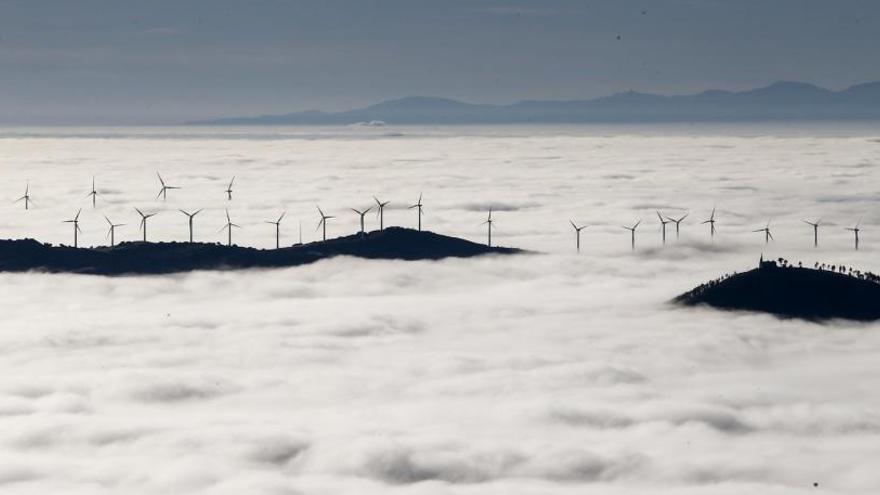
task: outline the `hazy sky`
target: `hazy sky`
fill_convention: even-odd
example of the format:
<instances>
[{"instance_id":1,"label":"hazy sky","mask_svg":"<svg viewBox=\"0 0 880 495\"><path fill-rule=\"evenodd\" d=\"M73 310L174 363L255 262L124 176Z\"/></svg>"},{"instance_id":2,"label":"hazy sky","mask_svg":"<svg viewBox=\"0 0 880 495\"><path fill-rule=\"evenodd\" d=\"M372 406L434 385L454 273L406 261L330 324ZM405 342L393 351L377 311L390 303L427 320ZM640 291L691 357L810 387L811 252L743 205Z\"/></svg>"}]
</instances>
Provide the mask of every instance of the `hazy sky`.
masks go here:
<instances>
[{"instance_id":1,"label":"hazy sky","mask_svg":"<svg viewBox=\"0 0 880 495\"><path fill-rule=\"evenodd\" d=\"M421 0L353 1L210 0L140 1L97 0L61 1L0 0L0 123L172 123L193 118L285 112L308 109L343 109L409 95L438 95L473 101L502 103L523 99L556 99L592 97L630 89L667 93L691 92L709 88L742 89L784 79L801 80L837 89L856 83L880 79L877 50L880 45L880 2L869 0L703 0L513 1L497 0L425 1Z\"/></svg>"}]
</instances>

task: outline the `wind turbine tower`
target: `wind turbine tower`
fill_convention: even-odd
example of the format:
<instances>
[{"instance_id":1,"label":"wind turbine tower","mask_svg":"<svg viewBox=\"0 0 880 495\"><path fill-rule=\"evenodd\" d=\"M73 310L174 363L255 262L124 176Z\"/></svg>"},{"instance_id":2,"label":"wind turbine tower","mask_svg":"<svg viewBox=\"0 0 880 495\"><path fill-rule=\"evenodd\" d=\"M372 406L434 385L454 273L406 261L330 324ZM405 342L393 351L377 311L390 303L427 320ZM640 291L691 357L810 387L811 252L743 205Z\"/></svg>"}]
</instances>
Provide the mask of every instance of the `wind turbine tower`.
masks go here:
<instances>
[{"instance_id":1,"label":"wind turbine tower","mask_svg":"<svg viewBox=\"0 0 880 495\"><path fill-rule=\"evenodd\" d=\"M31 202L29 192L29 181L26 185L26 190L23 196L19 198L14 202L17 203L21 201L24 201L24 206L26 211L27 209L28 211L30 202Z\"/></svg>"},{"instance_id":2,"label":"wind turbine tower","mask_svg":"<svg viewBox=\"0 0 880 495\"><path fill-rule=\"evenodd\" d=\"M480 225L487 225L488 237L488 244L487 242L488 247L492 247L492 229L494 221L492 218L492 209L490 206L489 210L487 220Z\"/></svg>"},{"instance_id":3,"label":"wind turbine tower","mask_svg":"<svg viewBox=\"0 0 880 495\"><path fill-rule=\"evenodd\" d=\"M804 220L803 222L811 226L812 226L813 231L814 235L814 248L819 246L818 245L818 229L821 223L821 219L819 219L814 222L812 222Z\"/></svg>"},{"instance_id":4,"label":"wind turbine tower","mask_svg":"<svg viewBox=\"0 0 880 495\"><path fill-rule=\"evenodd\" d=\"M317 208L321 217L321 218L316 229L323 227L323 236L322 234L323 241L326 241L326 234L327 220L331 219L336 217L325 215L323 211L318 206Z\"/></svg>"},{"instance_id":5,"label":"wind turbine tower","mask_svg":"<svg viewBox=\"0 0 880 495\"><path fill-rule=\"evenodd\" d=\"M860 221L852 228L846 228L846 230L852 231L854 234L855 246L855 250L859 250L859 234L861 229L860 228Z\"/></svg>"},{"instance_id":6,"label":"wind turbine tower","mask_svg":"<svg viewBox=\"0 0 880 495\"><path fill-rule=\"evenodd\" d=\"M220 230L226 229L228 236L228 246L232 247L232 232L233 228L241 228L239 225L232 223L228 210L226 210L227 223Z\"/></svg>"},{"instance_id":7,"label":"wind turbine tower","mask_svg":"<svg viewBox=\"0 0 880 495\"><path fill-rule=\"evenodd\" d=\"M409 207L409 209L417 208L418 212L418 231L421 231L422 225L422 221L421 223L423 213L422 194L420 193L419 199L417 203Z\"/></svg>"},{"instance_id":8,"label":"wind turbine tower","mask_svg":"<svg viewBox=\"0 0 880 495\"><path fill-rule=\"evenodd\" d=\"M153 216L154 216L159 212L148 214L146 214L137 208L134 208L141 217L141 220L139 226L139 230L142 230L143 234L143 242L147 242L147 220Z\"/></svg>"},{"instance_id":9,"label":"wind turbine tower","mask_svg":"<svg viewBox=\"0 0 880 495\"><path fill-rule=\"evenodd\" d=\"M671 223L670 219L666 221L659 211L656 211L657 215L659 220L660 220L662 229L662 240L664 247L666 244L666 227L667 223Z\"/></svg>"},{"instance_id":10,"label":"wind turbine tower","mask_svg":"<svg viewBox=\"0 0 880 495\"><path fill-rule=\"evenodd\" d=\"M360 225L360 235L363 236L365 235L365 216L368 212L372 210L372 207L362 210L363 211L351 208L352 211L359 215Z\"/></svg>"},{"instance_id":11,"label":"wind turbine tower","mask_svg":"<svg viewBox=\"0 0 880 495\"><path fill-rule=\"evenodd\" d=\"M630 231L631 233L631 249L635 251L635 233L637 228L641 222L639 219L632 227L623 226L623 228Z\"/></svg>"},{"instance_id":12,"label":"wind turbine tower","mask_svg":"<svg viewBox=\"0 0 880 495\"><path fill-rule=\"evenodd\" d=\"M74 227L74 248L78 247L78 233L82 232L78 225L78 219L82 210L80 209L72 220L63 221L66 223L72 223Z\"/></svg>"},{"instance_id":13,"label":"wind turbine tower","mask_svg":"<svg viewBox=\"0 0 880 495\"><path fill-rule=\"evenodd\" d=\"M186 211L181 209L179 211L188 217L189 237L189 243L193 243L193 221L195 216L203 210L201 208L193 213L190 213Z\"/></svg>"},{"instance_id":14,"label":"wind turbine tower","mask_svg":"<svg viewBox=\"0 0 880 495\"><path fill-rule=\"evenodd\" d=\"M684 213L686 214L677 219L671 217L667 217L667 220L675 224L676 239L678 240L680 236L680 225L683 220L690 214L688 213Z\"/></svg>"},{"instance_id":15,"label":"wind turbine tower","mask_svg":"<svg viewBox=\"0 0 880 495\"><path fill-rule=\"evenodd\" d=\"M115 228L126 225L124 224L116 224L112 223L108 217L104 216L105 219L109 225L109 228L107 236L110 240L111 244L110 245L112 248L115 244Z\"/></svg>"},{"instance_id":16,"label":"wind turbine tower","mask_svg":"<svg viewBox=\"0 0 880 495\"><path fill-rule=\"evenodd\" d=\"M286 214L286 212L283 212L276 221L267 221L266 223L275 225L276 229L276 249L280 249L280 224L282 220Z\"/></svg>"},{"instance_id":17,"label":"wind turbine tower","mask_svg":"<svg viewBox=\"0 0 880 495\"><path fill-rule=\"evenodd\" d=\"M715 217L716 210L714 207L713 209L709 219L705 221L702 222L702 224L710 224L710 236L713 240L716 232L715 223L716 222Z\"/></svg>"},{"instance_id":18,"label":"wind turbine tower","mask_svg":"<svg viewBox=\"0 0 880 495\"><path fill-rule=\"evenodd\" d=\"M571 219L570 221L571 225L575 231L576 235L576 246L578 254L580 251L580 237L581 231L587 227L586 225L584 226L579 226L575 224Z\"/></svg>"},{"instance_id":19,"label":"wind turbine tower","mask_svg":"<svg viewBox=\"0 0 880 495\"><path fill-rule=\"evenodd\" d=\"M91 190L87 195L86 197L91 197L93 206L94 209L96 206L96 198L98 194L95 187L95 179L93 175L92 182L92 186Z\"/></svg>"},{"instance_id":20,"label":"wind turbine tower","mask_svg":"<svg viewBox=\"0 0 880 495\"><path fill-rule=\"evenodd\" d=\"M763 232L765 235L765 245L769 244L770 240L773 240L773 237L769 228L770 223L769 219L765 227L766 228L754 230L753 232Z\"/></svg>"},{"instance_id":21,"label":"wind turbine tower","mask_svg":"<svg viewBox=\"0 0 880 495\"><path fill-rule=\"evenodd\" d=\"M389 201L382 202L373 195L373 198L377 205L377 216L379 217L380 225L380 231L384 230L384 208L391 202Z\"/></svg>"}]
</instances>

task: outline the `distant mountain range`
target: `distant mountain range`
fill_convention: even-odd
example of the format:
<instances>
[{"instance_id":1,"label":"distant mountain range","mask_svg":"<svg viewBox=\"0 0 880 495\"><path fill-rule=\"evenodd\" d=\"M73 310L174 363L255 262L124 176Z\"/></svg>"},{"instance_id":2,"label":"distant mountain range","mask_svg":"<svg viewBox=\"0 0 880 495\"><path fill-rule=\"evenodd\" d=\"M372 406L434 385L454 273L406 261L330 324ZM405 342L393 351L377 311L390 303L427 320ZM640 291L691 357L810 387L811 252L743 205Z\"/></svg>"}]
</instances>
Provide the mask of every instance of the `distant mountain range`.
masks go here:
<instances>
[{"instance_id":1,"label":"distant mountain range","mask_svg":"<svg viewBox=\"0 0 880 495\"><path fill-rule=\"evenodd\" d=\"M276 115L225 118L187 123L191 125L338 125L363 124L369 125L394 124L551 124L574 123L728 121L819 120L880 120L880 81L856 85L842 91L832 91L811 84L796 82L778 82L766 87L738 92L711 90L691 95L665 96L631 91L594 99L562 101L528 100L506 105L474 104L443 98L418 96L386 101L363 108L339 112L308 111Z\"/></svg>"}]
</instances>

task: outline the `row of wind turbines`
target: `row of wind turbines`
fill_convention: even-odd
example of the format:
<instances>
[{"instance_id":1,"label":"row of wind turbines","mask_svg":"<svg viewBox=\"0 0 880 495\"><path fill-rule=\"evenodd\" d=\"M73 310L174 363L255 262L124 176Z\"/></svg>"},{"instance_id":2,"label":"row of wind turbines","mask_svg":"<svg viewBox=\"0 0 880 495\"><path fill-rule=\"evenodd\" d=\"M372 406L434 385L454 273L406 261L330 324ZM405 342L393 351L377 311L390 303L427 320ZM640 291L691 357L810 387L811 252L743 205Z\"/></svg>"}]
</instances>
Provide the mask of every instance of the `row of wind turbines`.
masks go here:
<instances>
[{"instance_id":1,"label":"row of wind turbines","mask_svg":"<svg viewBox=\"0 0 880 495\"><path fill-rule=\"evenodd\" d=\"M662 244L666 246L667 238L667 225L671 223L675 225L676 240L680 237L680 229L682 222L690 215L687 213L678 218L664 216L660 211L656 211L661 227ZM714 240L715 235L717 231L715 226L716 222L716 208L713 208L709 218L701 222L701 224L709 224L709 229L710 239ZM764 237L765 245L770 243L774 239L770 227L772 219L768 219L765 227L751 231L754 233L763 233ZM815 221L802 220L804 223L812 227L813 233L814 247L818 247L818 232L823 220L819 219ZM641 219L631 226L623 226L623 228L631 232L631 248L635 251L636 241L636 230L641 223ZM859 237L861 220L853 227L844 229L854 233L854 246L855 250L859 250ZM577 250L580 251L580 233L587 226L579 226L572 221L569 221L576 234L576 242Z\"/></svg>"},{"instance_id":2,"label":"row of wind turbines","mask_svg":"<svg viewBox=\"0 0 880 495\"><path fill-rule=\"evenodd\" d=\"M391 201L381 201L374 196L375 205L364 209L349 208L359 217L361 235L366 233L365 216L375 208L380 230L384 230L384 211ZM667 241L667 224L675 224L676 240L680 237L681 226L684 220L690 216L689 212L677 218L663 215L660 211L655 211L660 223L663 246ZM145 213L138 208L134 208L140 217L139 230L143 235L142 240L147 243L147 221L160 212ZM322 240L326 242L328 221L337 217L325 213L318 205L319 221L315 230L322 229ZM167 201L168 191L182 189L181 187L168 184L157 171L160 188L155 198ZM232 221L228 209L226 209L226 222L217 233L227 230L227 245L231 246L233 229L242 227ZM187 217L190 243L194 242L194 219L203 209L190 212L182 209L178 210ZM487 226L487 245L492 247L492 234L494 223L493 210L490 206L486 221L479 224ZM716 232L716 208L713 208L708 218L700 223L709 226L710 239L714 240ZM421 193L417 202L407 207L417 210L417 229L422 231L423 197ZM104 216L109 228L107 235L111 246L115 245L116 228L127 225L112 222L108 217ZM280 225L287 212L282 212L278 219L264 222L275 226L276 248L280 248ZM581 232L589 226L578 225L571 219L569 222L575 233L577 252L581 251ZM23 196L15 200L15 204L22 202L26 211L33 202L30 193L30 183L28 182ZM74 225L74 247L78 247L78 234L82 232L79 226L80 209L73 219L63 221ZM639 220L631 226L622 226L631 234L631 249L636 250L636 230L643 223ZM813 228L814 247L818 247L819 241L818 233L822 220L802 221ZM765 226L752 232L763 233L765 244L769 244L774 239L770 229L771 219ZM97 206L98 190L93 176L90 190L85 197L91 199L93 209ZM844 228L854 233L854 249L859 250L859 235L861 231L860 221L853 227ZM234 175L224 191L228 201L233 201ZM302 226L300 221L298 244L302 244Z\"/></svg>"}]
</instances>

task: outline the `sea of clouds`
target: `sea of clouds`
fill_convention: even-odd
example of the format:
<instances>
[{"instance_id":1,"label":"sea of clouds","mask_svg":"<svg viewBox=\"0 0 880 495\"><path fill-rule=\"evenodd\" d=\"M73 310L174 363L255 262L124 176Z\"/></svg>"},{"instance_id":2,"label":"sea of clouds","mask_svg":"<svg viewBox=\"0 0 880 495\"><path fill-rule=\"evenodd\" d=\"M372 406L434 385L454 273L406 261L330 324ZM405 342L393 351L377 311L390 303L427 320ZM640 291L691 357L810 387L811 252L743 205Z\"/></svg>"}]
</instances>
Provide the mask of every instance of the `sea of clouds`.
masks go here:
<instances>
[{"instance_id":1,"label":"sea of clouds","mask_svg":"<svg viewBox=\"0 0 880 495\"><path fill-rule=\"evenodd\" d=\"M266 248L274 246L274 226L265 223L286 211L281 243L295 243L301 220L305 242L316 240L317 204L332 216L328 236L346 235L358 229L358 217L348 209L370 206L372 195L391 201L385 225L415 226L415 211L406 209L424 193L425 229L483 242L486 209L494 207L495 243L531 249L537 254L428 262L370 261L340 258L288 269L113 278L33 273L0 275L0 494L333 494L758 493L876 493L880 488L880 324L808 323L763 315L672 307L668 299L722 273L751 269L760 256L838 263L879 271L880 139L872 128L823 126L677 127L211 129L207 128L2 129L0 138L0 236L70 244L73 228L64 222L83 207L81 245L105 244L106 216L120 224L117 240L138 239L136 207L161 213L149 221L151 240L184 241L187 218L176 210L206 208L195 220L197 241L224 242L225 207L242 229L235 232L235 243ZM674 217L689 212L680 237L662 245L655 209ZM172 186L167 203L156 200L158 170ZM801 221L823 218L819 249L812 248L812 229ZM588 225L577 255L569 219ZM849 227L862 219L862 250L854 252ZM757 232L771 217L775 242L767 247ZM35 207L26 213L18 202L28 180ZM712 243L704 221L716 206L718 234ZM635 252L623 226L641 219ZM87 196L94 174L99 195L94 211ZM223 190L235 174L234 200L228 203Z\"/></svg>"}]
</instances>

